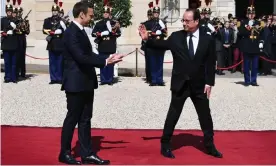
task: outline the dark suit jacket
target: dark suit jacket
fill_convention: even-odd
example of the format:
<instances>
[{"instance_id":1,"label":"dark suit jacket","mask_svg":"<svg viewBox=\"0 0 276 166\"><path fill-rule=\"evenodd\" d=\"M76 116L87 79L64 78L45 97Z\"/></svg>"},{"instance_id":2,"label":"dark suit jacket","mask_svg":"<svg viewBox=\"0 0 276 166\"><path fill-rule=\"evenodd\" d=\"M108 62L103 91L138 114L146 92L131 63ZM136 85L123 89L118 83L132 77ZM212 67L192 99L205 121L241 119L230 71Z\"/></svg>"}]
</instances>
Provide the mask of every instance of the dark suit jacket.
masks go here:
<instances>
[{"instance_id":1,"label":"dark suit jacket","mask_svg":"<svg viewBox=\"0 0 276 166\"><path fill-rule=\"evenodd\" d=\"M62 55L64 56L63 65L63 71L62 90L70 92L75 92L92 91L98 87L98 83L96 74L94 66L99 68L104 67L106 63L105 59L100 58L98 55L93 53L91 44L88 37L85 32L80 29L73 21L65 32L63 38L64 46L64 50Z\"/></svg>"},{"instance_id":2,"label":"dark suit jacket","mask_svg":"<svg viewBox=\"0 0 276 166\"><path fill-rule=\"evenodd\" d=\"M186 38L188 33L183 30L172 33L167 40L161 41L163 40L148 40L146 43L147 47L157 48L162 49L171 50L173 57L173 65L171 83L171 91L180 91L184 84L187 80L190 80L195 88L203 92L206 83L207 84L214 87L215 81L216 61L215 42L214 38L210 35L206 34L201 28L200 30L199 41L195 56L192 58L189 56L187 43Z\"/></svg>"}]
</instances>

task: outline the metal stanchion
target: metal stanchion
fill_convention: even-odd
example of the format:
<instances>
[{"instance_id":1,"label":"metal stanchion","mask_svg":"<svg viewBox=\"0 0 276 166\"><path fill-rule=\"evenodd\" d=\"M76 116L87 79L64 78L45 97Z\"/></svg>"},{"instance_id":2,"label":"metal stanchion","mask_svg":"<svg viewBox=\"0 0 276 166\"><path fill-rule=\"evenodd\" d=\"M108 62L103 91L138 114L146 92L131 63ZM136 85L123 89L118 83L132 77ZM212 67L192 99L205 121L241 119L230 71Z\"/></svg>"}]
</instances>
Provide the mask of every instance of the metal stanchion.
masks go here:
<instances>
[{"instance_id":1,"label":"metal stanchion","mask_svg":"<svg viewBox=\"0 0 276 166\"><path fill-rule=\"evenodd\" d=\"M135 53L136 51L136 77L138 77L138 49L137 47Z\"/></svg>"}]
</instances>

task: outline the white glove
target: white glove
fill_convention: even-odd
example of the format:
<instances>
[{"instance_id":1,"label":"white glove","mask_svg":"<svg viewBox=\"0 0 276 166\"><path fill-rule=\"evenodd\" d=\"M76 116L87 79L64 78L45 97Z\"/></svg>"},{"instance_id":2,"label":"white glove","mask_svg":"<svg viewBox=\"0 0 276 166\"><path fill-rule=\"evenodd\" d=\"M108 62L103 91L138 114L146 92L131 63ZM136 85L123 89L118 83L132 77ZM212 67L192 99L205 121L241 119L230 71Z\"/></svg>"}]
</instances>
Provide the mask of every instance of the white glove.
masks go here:
<instances>
[{"instance_id":1,"label":"white glove","mask_svg":"<svg viewBox=\"0 0 276 166\"><path fill-rule=\"evenodd\" d=\"M60 21L60 24L64 31L66 30L66 26L64 22L62 21Z\"/></svg>"},{"instance_id":2,"label":"white glove","mask_svg":"<svg viewBox=\"0 0 276 166\"><path fill-rule=\"evenodd\" d=\"M263 47L263 43L259 43L259 48L262 49Z\"/></svg>"},{"instance_id":3,"label":"white glove","mask_svg":"<svg viewBox=\"0 0 276 166\"><path fill-rule=\"evenodd\" d=\"M16 24L12 22L10 22L10 24L14 30L16 28Z\"/></svg>"},{"instance_id":4,"label":"white glove","mask_svg":"<svg viewBox=\"0 0 276 166\"><path fill-rule=\"evenodd\" d=\"M113 31L112 30L112 27L109 20L108 22L107 20L106 25L107 27L109 32Z\"/></svg>"},{"instance_id":5,"label":"white glove","mask_svg":"<svg viewBox=\"0 0 276 166\"><path fill-rule=\"evenodd\" d=\"M162 30L165 29L166 26L165 25L162 20L159 20L159 25L161 26Z\"/></svg>"},{"instance_id":6,"label":"white glove","mask_svg":"<svg viewBox=\"0 0 276 166\"><path fill-rule=\"evenodd\" d=\"M109 32L107 31L103 31L102 33L101 31L101 36L105 36L109 35Z\"/></svg>"},{"instance_id":7,"label":"white glove","mask_svg":"<svg viewBox=\"0 0 276 166\"><path fill-rule=\"evenodd\" d=\"M56 31L55 29L55 34L57 35L62 33L62 30L61 29L57 29Z\"/></svg>"},{"instance_id":8,"label":"white glove","mask_svg":"<svg viewBox=\"0 0 276 166\"><path fill-rule=\"evenodd\" d=\"M163 33L159 30L157 30L156 33L156 35L161 35Z\"/></svg>"},{"instance_id":9,"label":"white glove","mask_svg":"<svg viewBox=\"0 0 276 166\"><path fill-rule=\"evenodd\" d=\"M215 32L215 28L209 23L207 25L209 29L210 29L212 33Z\"/></svg>"},{"instance_id":10,"label":"white glove","mask_svg":"<svg viewBox=\"0 0 276 166\"><path fill-rule=\"evenodd\" d=\"M254 23L253 19L252 21L251 19L248 23L248 24L251 28Z\"/></svg>"},{"instance_id":11,"label":"white glove","mask_svg":"<svg viewBox=\"0 0 276 166\"><path fill-rule=\"evenodd\" d=\"M12 32L14 31L11 30L7 31L8 36L9 35L12 35L14 33Z\"/></svg>"}]
</instances>

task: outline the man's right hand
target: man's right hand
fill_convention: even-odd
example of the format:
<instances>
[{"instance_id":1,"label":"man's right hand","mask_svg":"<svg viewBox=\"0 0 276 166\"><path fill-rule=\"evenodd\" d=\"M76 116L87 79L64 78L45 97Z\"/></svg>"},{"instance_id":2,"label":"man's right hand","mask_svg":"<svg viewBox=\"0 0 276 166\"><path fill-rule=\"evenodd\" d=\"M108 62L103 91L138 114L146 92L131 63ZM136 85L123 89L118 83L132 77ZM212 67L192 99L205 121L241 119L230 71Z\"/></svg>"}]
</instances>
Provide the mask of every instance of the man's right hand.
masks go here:
<instances>
[{"instance_id":1,"label":"man's right hand","mask_svg":"<svg viewBox=\"0 0 276 166\"><path fill-rule=\"evenodd\" d=\"M122 61L122 58L126 55L120 54L112 54L108 59L107 57L106 62L107 66L109 64L114 64Z\"/></svg>"},{"instance_id":2,"label":"man's right hand","mask_svg":"<svg viewBox=\"0 0 276 166\"><path fill-rule=\"evenodd\" d=\"M143 25L140 25L138 30L140 35L143 41L144 40L148 40L148 35L149 37L148 32L145 26L146 25L141 24Z\"/></svg>"}]
</instances>

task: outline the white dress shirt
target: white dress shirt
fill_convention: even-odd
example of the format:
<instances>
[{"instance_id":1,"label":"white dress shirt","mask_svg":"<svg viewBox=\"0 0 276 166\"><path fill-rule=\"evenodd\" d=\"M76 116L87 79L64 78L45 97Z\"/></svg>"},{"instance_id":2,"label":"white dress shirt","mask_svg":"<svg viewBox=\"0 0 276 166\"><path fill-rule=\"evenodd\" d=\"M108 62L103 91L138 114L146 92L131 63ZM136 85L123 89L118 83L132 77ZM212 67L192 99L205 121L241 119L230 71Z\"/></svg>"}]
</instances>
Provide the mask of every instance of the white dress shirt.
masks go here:
<instances>
[{"instance_id":1,"label":"white dress shirt","mask_svg":"<svg viewBox=\"0 0 276 166\"><path fill-rule=\"evenodd\" d=\"M194 49L193 48L194 52L194 56L195 55L197 50L199 39L199 29L197 29L193 34L192 40ZM189 50L189 41L190 37L191 36L187 35L187 44Z\"/></svg>"},{"instance_id":2,"label":"white dress shirt","mask_svg":"<svg viewBox=\"0 0 276 166\"><path fill-rule=\"evenodd\" d=\"M199 29L197 29L193 34L192 39L194 50L194 56L196 53L199 41ZM187 44L189 50L189 41L190 37L191 36L187 35ZM208 86L210 87L210 85L205 85Z\"/></svg>"},{"instance_id":3,"label":"white dress shirt","mask_svg":"<svg viewBox=\"0 0 276 166\"><path fill-rule=\"evenodd\" d=\"M80 29L81 30L85 29L83 28L85 27L77 22L78 21L73 20L73 24L74 22Z\"/></svg>"}]
</instances>

